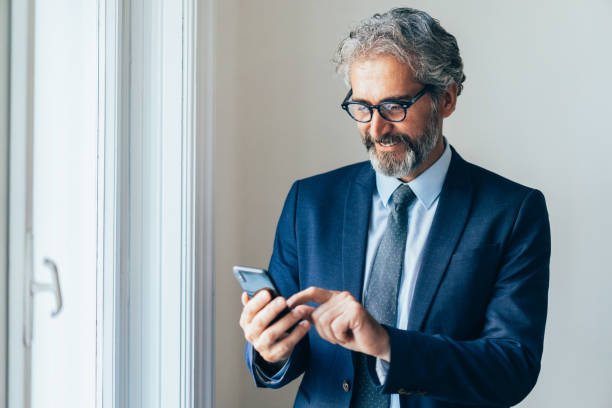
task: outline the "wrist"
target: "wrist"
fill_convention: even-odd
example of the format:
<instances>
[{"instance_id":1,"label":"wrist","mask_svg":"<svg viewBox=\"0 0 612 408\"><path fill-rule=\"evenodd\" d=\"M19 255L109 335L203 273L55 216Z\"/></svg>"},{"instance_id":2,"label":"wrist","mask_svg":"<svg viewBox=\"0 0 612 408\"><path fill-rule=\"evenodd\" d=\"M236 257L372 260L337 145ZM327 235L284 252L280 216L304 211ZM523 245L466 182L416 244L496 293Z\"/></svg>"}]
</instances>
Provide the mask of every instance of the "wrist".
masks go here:
<instances>
[{"instance_id":1,"label":"wrist","mask_svg":"<svg viewBox=\"0 0 612 408\"><path fill-rule=\"evenodd\" d=\"M380 329L381 333L379 338L381 339L377 342L379 345L379 349L376 354L376 357L390 363L390 340L388 332L384 326L380 325Z\"/></svg>"},{"instance_id":2,"label":"wrist","mask_svg":"<svg viewBox=\"0 0 612 408\"><path fill-rule=\"evenodd\" d=\"M255 352L255 364L261 369L263 373L269 376L272 376L280 371L287 362L288 358L280 361L272 362L266 360L257 352Z\"/></svg>"}]
</instances>

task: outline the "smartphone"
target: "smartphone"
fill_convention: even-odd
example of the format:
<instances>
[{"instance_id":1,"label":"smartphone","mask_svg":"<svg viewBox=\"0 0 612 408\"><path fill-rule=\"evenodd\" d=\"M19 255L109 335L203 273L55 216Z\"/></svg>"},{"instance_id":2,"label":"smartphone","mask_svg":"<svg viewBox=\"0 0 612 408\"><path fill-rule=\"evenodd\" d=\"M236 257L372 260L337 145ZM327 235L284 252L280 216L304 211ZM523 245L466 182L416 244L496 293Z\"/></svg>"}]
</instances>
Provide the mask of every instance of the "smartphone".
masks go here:
<instances>
[{"instance_id":1,"label":"smartphone","mask_svg":"<svg viewBox=\"0 0 612 408\"><path fill-rule=\"evenodd\" d=\"M260 290L267 290L271 293L272 299L279 295L279 292L271 277L266 270L258 268L243 266L233 266L233 274L249 297L249 299L256 295Z\"/></svg>"},{"instance_id":2,"label":"smartphone","mask_svg":"<svg viewBox=\"0 0 612 408\"><path fill-rule=\"evenodd\" d=\"M247 294L250 299L262 290L269 290L272 299L280 295L280 293L267 271L263 269L244 266L233 266L233 274L240 284L242 288ZM271 325L291 311L291 309L287 307L270 323ZM293 329L294 326L287 331L289 331Z\"/></svg>"}]
</instances>

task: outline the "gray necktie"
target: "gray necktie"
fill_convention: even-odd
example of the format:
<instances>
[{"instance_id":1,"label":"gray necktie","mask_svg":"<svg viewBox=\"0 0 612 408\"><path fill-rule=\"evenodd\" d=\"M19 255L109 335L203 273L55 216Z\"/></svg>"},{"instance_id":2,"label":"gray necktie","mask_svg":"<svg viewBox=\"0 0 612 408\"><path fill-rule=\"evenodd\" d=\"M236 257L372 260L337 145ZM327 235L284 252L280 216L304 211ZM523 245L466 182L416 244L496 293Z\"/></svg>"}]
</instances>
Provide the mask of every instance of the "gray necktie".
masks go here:
<instances>
[{"instance_id":1,"label":"gray necktie","mask_svg":"<svg viewBox=\"0 0 612 408\"><path fill-rule=\"evenodd\" d=\"M407 184L403 184L396 189L391 198L392 203L385 232L376 253L367 285L363 304L368 311L379 323L391 326L396 326L398 291L403 267L408 225L408 207L415 197L413 192ZM366 356L361 353L356 359L354 392L351 404L351 408L388 408L390 403L390 396L386 394L380 394L375 388L367 371Z\"/></svg>"}]
</instances>

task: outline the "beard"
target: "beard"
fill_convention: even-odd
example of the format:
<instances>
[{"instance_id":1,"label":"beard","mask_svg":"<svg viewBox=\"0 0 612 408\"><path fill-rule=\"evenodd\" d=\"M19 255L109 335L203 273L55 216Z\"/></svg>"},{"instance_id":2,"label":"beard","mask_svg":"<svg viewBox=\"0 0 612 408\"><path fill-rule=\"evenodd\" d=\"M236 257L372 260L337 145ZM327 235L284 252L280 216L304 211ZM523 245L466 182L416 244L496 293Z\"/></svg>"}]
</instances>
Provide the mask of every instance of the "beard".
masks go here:
<instances>
[{"instance_id":1,"label":"beard","mask_svg":"<svg viewBox=\"0 0 612 408\"><path fill-rule=\"evenodd\" d=\"M362 141L369 154L370 161L375 171L379 172L387 176L398 178L406 177L422 164L432 151L438 141L440 134L436 112L433 109L425 129L421 135L411 139L408 134L400 133L390 133L384 134L381 138L376 140L367 132L362 137ZM397 142L401 143L404 147L403 151L389 152L377 151L375 144L377 142L386 143L393 143Z\"/></svg>"}]
</instances>

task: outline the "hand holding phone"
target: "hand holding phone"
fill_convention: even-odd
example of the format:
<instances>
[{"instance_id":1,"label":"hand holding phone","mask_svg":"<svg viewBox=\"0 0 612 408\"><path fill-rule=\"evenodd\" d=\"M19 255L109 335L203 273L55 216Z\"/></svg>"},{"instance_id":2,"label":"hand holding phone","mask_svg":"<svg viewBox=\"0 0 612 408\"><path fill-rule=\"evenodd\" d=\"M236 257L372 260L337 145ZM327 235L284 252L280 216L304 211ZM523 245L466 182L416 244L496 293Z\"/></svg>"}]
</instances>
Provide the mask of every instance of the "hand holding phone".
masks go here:
<instances>
[{"instance_id":1,"label":"hand holding phone","mask_svg":"<svg viewBox=\"0 0 612 408\"><path fill-rule=\"evenodd\" d=\"M266 290L271 294L271 300L281 295L267 271L263 269L243 266L234 266L233 271L234 275L245 292L246 292L250 301L257 293L263 290ZM269 324L273 324L289 313L291 309L289 307L285 307ZM289 331L293 329L292 326Z\"/></svg>"},{"instance_id":2,"label":"hand holding phone","mask_svg":"<svg viewBox=\"0 0 612 408\"><path fill-rule=\"evenodd\" d=\"M236 266L234 270L234 274L249 298L242 297L244 307L240 319L240 325L243 330L246 340L250 342L264 360L273 363L285 360L289 357L295 346L309 330L311 324L306 320L301 320L308 317L314 309L309 306L301 305L292 310L287 307L286 300L282 297L269 274L264 269Z\"/></svg>"}]
</instances>

